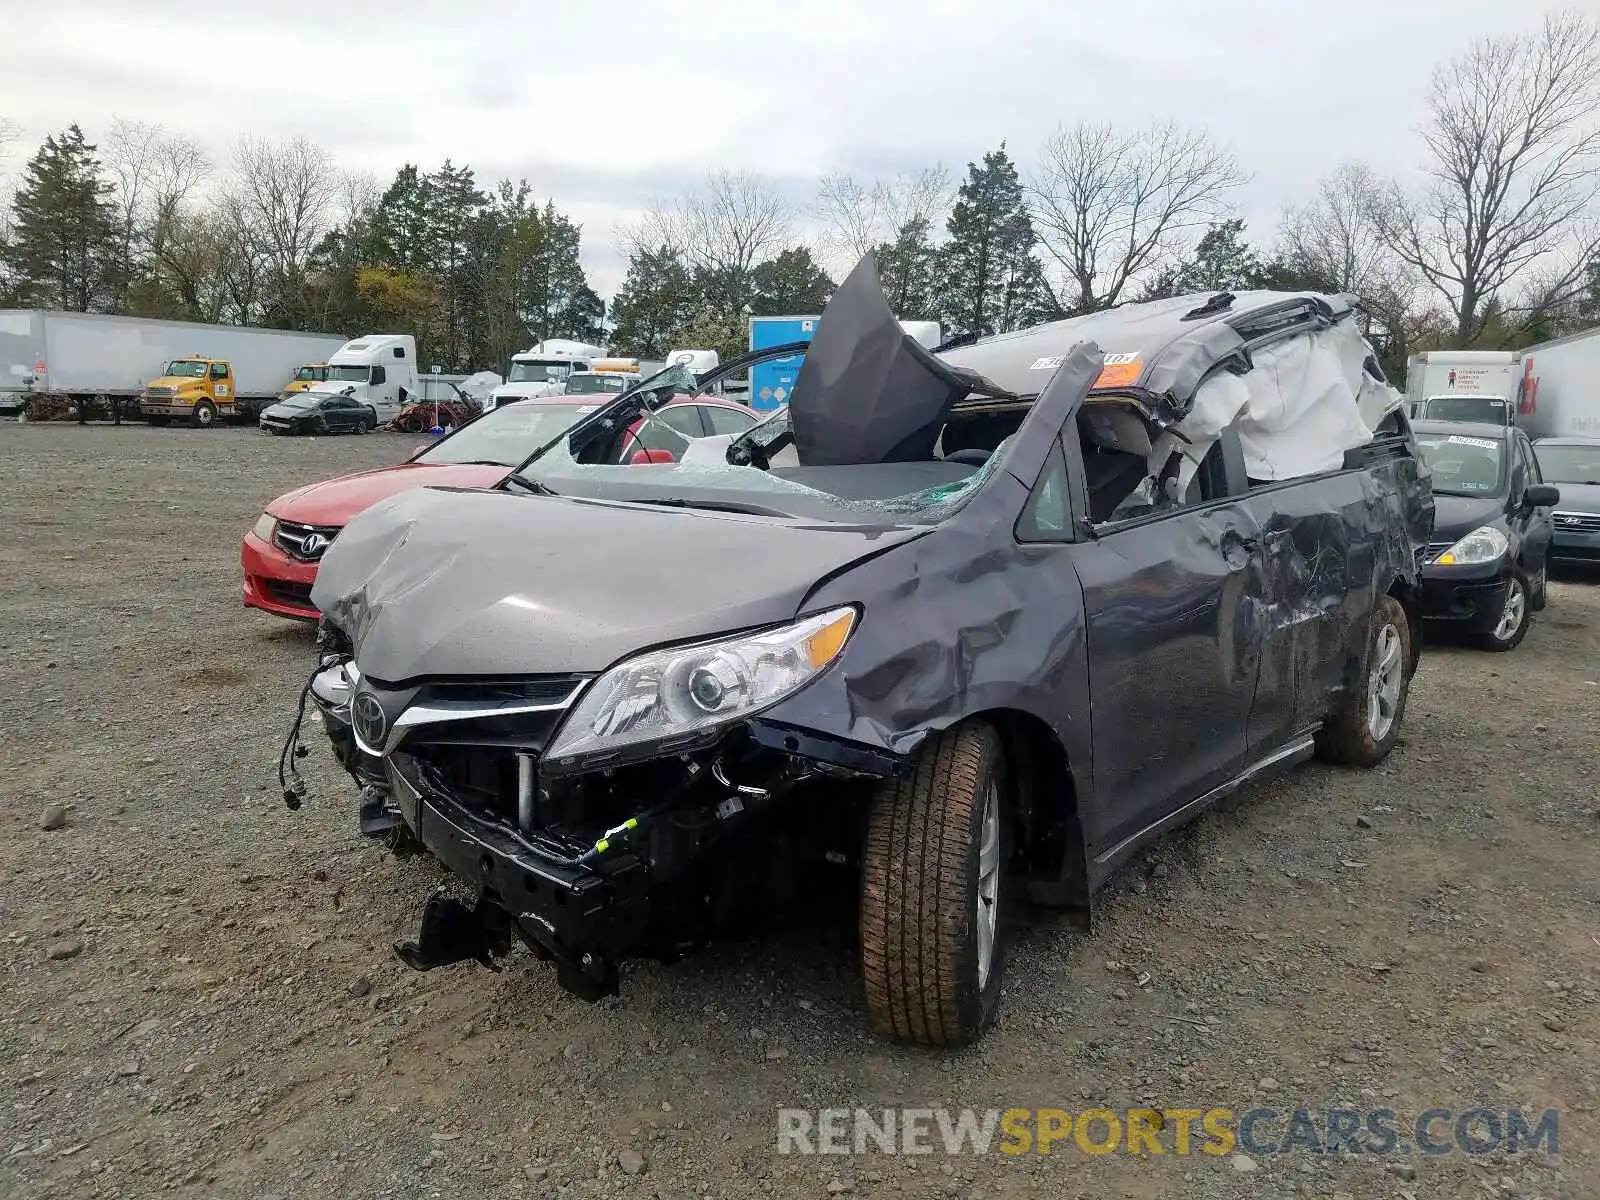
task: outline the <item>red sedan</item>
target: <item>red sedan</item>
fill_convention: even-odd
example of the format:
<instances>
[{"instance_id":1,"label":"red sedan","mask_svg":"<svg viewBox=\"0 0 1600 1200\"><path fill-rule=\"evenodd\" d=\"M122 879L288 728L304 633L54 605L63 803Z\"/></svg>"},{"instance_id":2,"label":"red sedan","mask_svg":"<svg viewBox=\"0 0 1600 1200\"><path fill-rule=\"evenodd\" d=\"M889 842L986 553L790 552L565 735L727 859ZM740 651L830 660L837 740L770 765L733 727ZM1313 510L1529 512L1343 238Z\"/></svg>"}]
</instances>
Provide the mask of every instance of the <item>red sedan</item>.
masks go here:
<instances>
[{"instance_id":1,"label":"red sedan","mask_svg":"<svg viewBox=\"0 0 1600 1200\"><path fill-rule=\"evenodd\" d=\"M532 398L498 407L430 445L403 464L346 475L292 491L272 501L242 543L243 603L283 617L314 620L320 615L309 601L320 558L345 524L363 510L399 492L423 485L484 488L494 486L535 450L599 406L570 396ZM690 439L717 434L738 434L753 425L759 416L743 405L706 396L678 399L658 410L648 429L642 419L633 423L615 451L617 461L657 461L678 456Z\"/></svg>"}]
</instances>

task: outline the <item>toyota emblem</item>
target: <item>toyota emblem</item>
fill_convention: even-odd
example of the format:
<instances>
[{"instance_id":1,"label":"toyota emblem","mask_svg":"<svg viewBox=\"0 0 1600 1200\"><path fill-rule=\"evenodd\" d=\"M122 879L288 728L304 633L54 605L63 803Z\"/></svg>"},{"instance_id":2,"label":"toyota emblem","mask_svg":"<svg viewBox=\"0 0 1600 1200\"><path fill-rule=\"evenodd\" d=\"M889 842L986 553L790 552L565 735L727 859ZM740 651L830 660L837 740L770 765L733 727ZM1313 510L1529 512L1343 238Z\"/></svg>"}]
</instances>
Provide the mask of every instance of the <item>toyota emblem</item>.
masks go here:
<instances>
[{"instance_id":1,"label":"toyota emblem","mask_svg":"<svg viewBox=\"0 0 1600 1200\"><path fill-rule=\"evenodd\" d=\"M328 544L328 539L319 533L314 532L307 535L303 540L301 544L302 553L308 557L320 554Z\"/></svg>"},{"instance_id":2,"label":"toyota emblem","mask_svg":"<svg viewBox=\"0 0 1600 1200\"><path fill-rule=\"evenodd\" d=\"M364 744L372 750L382 750L387 732L387 719L381 704L371 693L363 692L357 695L352 704L352 716L355 732Z\"/></svg>"}]
</instances>

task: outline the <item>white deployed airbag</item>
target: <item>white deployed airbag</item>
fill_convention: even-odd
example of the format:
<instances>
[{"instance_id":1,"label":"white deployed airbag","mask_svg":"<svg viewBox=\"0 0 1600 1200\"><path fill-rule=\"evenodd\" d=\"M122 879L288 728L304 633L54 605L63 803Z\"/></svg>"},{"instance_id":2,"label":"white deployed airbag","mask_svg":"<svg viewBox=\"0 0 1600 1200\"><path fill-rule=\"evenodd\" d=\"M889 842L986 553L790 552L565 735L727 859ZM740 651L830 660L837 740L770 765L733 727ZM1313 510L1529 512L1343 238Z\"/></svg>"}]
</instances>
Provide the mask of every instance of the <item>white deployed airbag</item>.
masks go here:
<instances>
[{"instance_id":1,"label":"white deployed airbag","mask_svg":"<svg viewBox=\"0 0 1600 1200\"><path fill-rule=\"evenodd\" d=\"M1184 455L1197 463L1222 430L1236 421L1249 478L1261 481L1286 480L1340 468L1346 451L1370 442L1379 423L1403 403L1399 392L1372 376L1364 367L1373 352L1353 321L1346 320L1316 334L1291 338L1253 352L1254 368L1243 376L1219 371L1198 388L1190 413L1175 429L1192 443Z\"/></svg>"}]
</instances>

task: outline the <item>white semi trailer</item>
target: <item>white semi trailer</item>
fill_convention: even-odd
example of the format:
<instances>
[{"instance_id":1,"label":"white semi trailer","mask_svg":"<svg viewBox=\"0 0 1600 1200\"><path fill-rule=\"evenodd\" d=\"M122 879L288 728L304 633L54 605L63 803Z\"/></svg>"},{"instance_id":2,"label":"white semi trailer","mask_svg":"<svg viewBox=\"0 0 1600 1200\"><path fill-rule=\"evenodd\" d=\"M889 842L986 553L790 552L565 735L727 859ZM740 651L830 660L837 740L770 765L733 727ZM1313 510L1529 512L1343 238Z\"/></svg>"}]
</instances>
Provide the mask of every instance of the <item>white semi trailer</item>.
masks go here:
<instances>
[{"instance_id":1,"label":"white semi trailer","mask_svg":"<svg viewBox=\"0 0 1600 1200\"><path fill-rule=\"evenodd\" d=\"M342 336L46 310L0 310L0 406L17 409L25 395L38 393L65 397L78 405L97 397L135 399L176 360L209 360L230 365L235 411L247 415L274 401L302 365L324 362L346 341Z\"/></svg>"},{"instance_id":2,"label":"white semi trailer","mask_svg":"<svg viewBox=\"0 0 1600 1200\"><path fill-rule=\"evenodd\" d=\"M1521 393L1517 422L1532 437L1600 437L1600 327L1525 349L1520 355Z\"/></svg>"}]
</instances>

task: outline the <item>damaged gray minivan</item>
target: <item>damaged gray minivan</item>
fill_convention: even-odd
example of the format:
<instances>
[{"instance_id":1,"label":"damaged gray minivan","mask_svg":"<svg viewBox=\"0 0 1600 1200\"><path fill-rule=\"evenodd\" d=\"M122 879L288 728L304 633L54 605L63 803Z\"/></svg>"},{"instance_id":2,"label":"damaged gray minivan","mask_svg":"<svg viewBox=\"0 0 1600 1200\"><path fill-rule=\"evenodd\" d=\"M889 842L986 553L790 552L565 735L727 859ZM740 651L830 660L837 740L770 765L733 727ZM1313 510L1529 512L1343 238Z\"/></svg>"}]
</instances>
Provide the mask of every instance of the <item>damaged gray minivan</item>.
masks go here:
<instances>
[{"instance_id":1,"label":"damaged gray minivan","mask_svg":"<svg viewBox=\"0 0 1600 1200\"><path fill-rule=\"evenodd\" d=\"M1009 931L1035 907L1087 911L1092 893L1130 854L1248 780L1312 757L1371 767L1394 745L1418 655L1420 563L1433 520L1428 478L1400 405L1357 327L1352 297L1276 293L1221 294L1134 305L930 353L899 329L867 258L841 287L821 319L786 410L706 454L620 465L615 443L670 397L715 386L673 367L601 407L490 490L418 488L369 509L344 528L318 571L321 662L307 689L341 761L362 788L362 828L420 843L477 898L471 907L439 891L400 956L419 969L473 959L491 966L519 940L554 964L564 987L591 1000L618 989L618 962L637 955L671 959L812 886L810 870L850 871L859 881L859 935L866 1008L875 1029L914 1042L955 1046L980 1035L996 1014ZM280 764L289 804L300 805L298 719Z\"/></svg>"}]
</instances>

